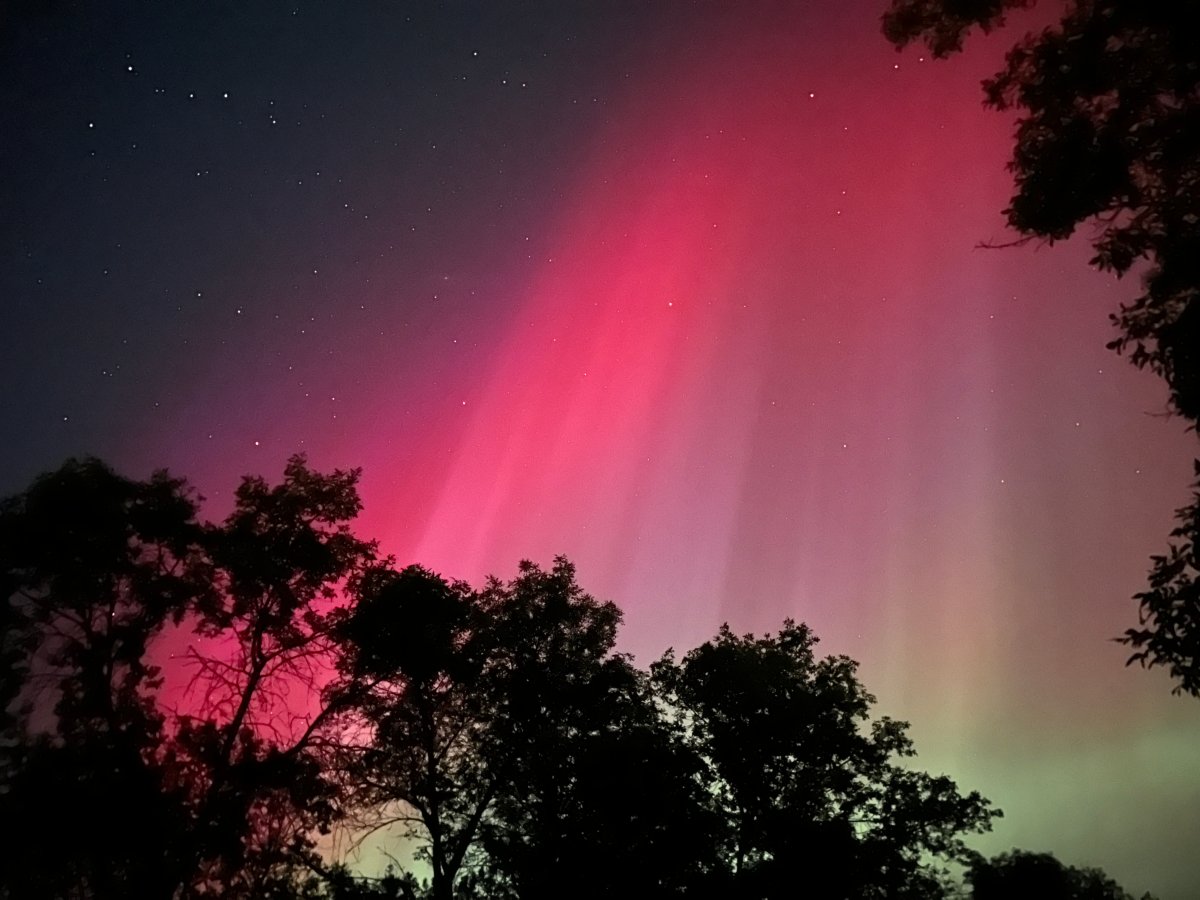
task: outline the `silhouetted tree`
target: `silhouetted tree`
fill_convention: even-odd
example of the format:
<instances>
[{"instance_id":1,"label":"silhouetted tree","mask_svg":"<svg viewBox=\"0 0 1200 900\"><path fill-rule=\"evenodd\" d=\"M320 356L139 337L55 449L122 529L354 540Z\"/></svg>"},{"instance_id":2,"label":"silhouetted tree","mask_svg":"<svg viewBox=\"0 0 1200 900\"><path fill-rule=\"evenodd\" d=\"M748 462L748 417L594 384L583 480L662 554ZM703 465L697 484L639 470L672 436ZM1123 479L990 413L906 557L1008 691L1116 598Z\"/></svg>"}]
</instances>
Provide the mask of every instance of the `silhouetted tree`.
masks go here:
<instances>
[{"instance_id":1,"label":"silhouetted tree","mask_svg":"<svg viewBox=\"0 0 1200 900\"><path fill-rule=\"evenodd\" d=\"M943 58L961 50L967 33L976 26L986 34L1004 25L1008 10L1027 8L1033 5L1037 0L891 0L890 7L883 17L883 31L888 40L901 49L914 40L923 40L936 58Z\"/></svg>"},{"instance_id":2,"label":"silhouetted tree","mask_svg":"<svg viewBox=\"0 0 1200 900\"><path fill-rule=\"evenodd\" d=\"M915 754L904 723L885 718L869 721L873 698L856 678L856 664L844 655L817 660L812 649L817 641L807 626L788 621L776 635L737 637L725 626L715 639L691 651L677 664L669 654L651 668L668 704L685 721L699 752L709 765L706 781L725 822L723 854L734 883L733 896L761 898L792 897L799 891L812 898L941 897L945 889L945 876L932 863L970 859L961 836L988 830L997 812L975 792L963 797L949 778L922 773L899 762Z\"/></svg>"},{"instance_id":3,"label":"silhouetted tree","mask_svg":"<svg viewBox=\"0 0 1200 900\"><path fill-rule=\"evenodd\" d=\"M260 895L261 900L421 900L427 893L411 874L397 874L390 865L382 877L374 878L354 874L345 865L322 866L306 874L296 873L291 883L281 883L268 893Z\"/></svg>"},{"instance_id":4,"label":"silhouetted tree","mask_svg":"<svg viewBox=\"0 0 1200 900\"><path fill-rule=\"evenodd\" d=\"M1004 69L983 84L987 105L1018 113L1012 162L1016 191L1004 213L1019 235L1053 242L1070 236L1081 223L1093 225L1094 267L1122 277L1137 267L1142 276L1142 293L1111 316L1119 334L1108 346L1165 379L1172 409L1195 426L1200 415L1200 47L1192 24L1200 10L1197 0L1067 0L1059 23L1022 39L1008 54ZM1180 690L1200 696L1200 598L1194 585L1198 570L1192 538L1200 531L1200 509L1195 503L1178 511L1179 528L1166 556L1154 559L1150 590L1140 595L1142 628L1129 629L1121 640L1136 649L1129 661L1168 667ZM1006 10L1032 5L1032 0L893 0L883 19L885 35L899 48L920 39L940 58L960 49L966 32L976 25L986 31L1003 24Z\"/></svg>"},{"instance_id":5,"label":"silhouetted tree","mask_svg":"<svg viewBox=\"0 0 1200 900\"><path fill-rule=\"evenodd\" d=\"M1184 692L1200 698L1200 480L1193 485L1193 503L1176 511L1177 527L1171 531L1171 541L1165 554L1153 556L1148 589L1134 596L1140 603L1140 627L1128 629L1121 640L1137 649L1129 660L1148 666L1165 665L1176 682L1175 693ZM1200 459L1194 462L1195 475L1200 479Z\"/></svg>"},{"instance_id":6,"label":"silhouetted tree","mask_svg":"<svg viewBox=\"0 0 1200 900\"><path fill-rule=\"evenodd\" d=\"M173 770L183 773L193 823L193 862L200 872L193 889L259 896L273 879L288 879L289 867L312 857L313 833L326 830L340 813L337 784L329 777L328 757L340 744L341 715L351 712L351 697L327 684L337 655L337 629L348 613L339 598L362 578L375 560L375 544L354 537L348 523L362 508L357 492L358 470L316 473L300 455L288 460L282 481L273 487L260 477L245 477L235 495L235 508L222 524L207 530L215 586L196 607L196 634L208 640L204 649L189 654L202 695L195 716L182 717L171 747Z\"/></svg>"},{"instance_id":7,"label":"silhouetted tree","mask_svg":"<svg viewBox=\"0 0 1200 900\"><path fill-rule=\"evenodd\" d=\"M367 808L369 825L401 824L433 872L429 895L437 900L474 892L487 896L556 897L586 869L597 873L569 890L574 896L589 896L618 878L684 869L676 863L681 847L695 859L704 849L686 842L694 833L686 821L668 822L679 803L660 803L674 790L698 793L698 785L671 754L673 746L649 701L642 676L613 651L620 614L614 604L598 602L578 588L572 564L560 558L549 572L523 562L516 578L506 583L493 579L479 592L414 566L398 572L380 569L363 581L360 596L343 631L348 640L342 669L359 694L370 737L343 768L355 802Z\"/></svg>"},{"instance_id":8,"label":"silhouetted tree","mask_svg":"<svg viewBox=\"0 0 1200 900\"><path fill-rule=\"evenodd\" d=\"M362 581L359 597L341 632L347 641L340 664L345 689L359 694L365 734L357 746L347 749L340 772L356 807L365 812L361 825L376 828L399 824L408 838L416 841L432 872L432 897L442 900L453 896L455 883L474 845L479 825L492 799L494 779L486 764L485 751L495 713L488 679L492 676L490 622L479 607L479 598L465 583L451 583L418 566L397 572L381 567Z\"/></svg>"},{"instance_id":9,"label":"silhouetted tree","mask_svg":"<svg viewBox=\"0 0 1200 900\"><path fill-rule=\"evenodd\" d=\"M1129 350L1134 364L1148 367L1167 380L1174 409L1194 423L1200 415L1200 368L1196 354L1200 308L1192 302L1200 288L1200 66L1200 50L1189 29L1198 8L1194 0L1077 0L1066 3L1060 23L1021 40L1008 54L1004 70L983 84L987 104L1019 112L1011 168L1018 188L1006 212L1010 225L1020 234L1053 241L1068 237L1085 221L1096 225L1094 266L1123 276L1141 259L1151 264L1144 278L1144 293L1113 318L1122 333L1111 345L1119 351ZM1005 9L1034 5L1028 0L894 0L883 21L886 36L899 47L922 38L937 57L960 49L965 32L976 23L987 30L1002 23Z\"/></svg>"},{"instance_id":10,"label":"silhouetted tree","mask_svg":"<svg viewBox=\"0 0 1200 900\"><path fill-rule=\"evenodd\" d=\"M719 872L715 840L718 824L701 778L702 762L683 741L680 731L657 707L647 676L613 651L621 613L612 604L597 602L576 585L574 568L561 558L550 573L527 565L508 586L493 582L485 593L507 627L505 676L493 766L499 777L493 807L485 821L483 835L489 870L488 896L512 896L527 900L561 897L565 891L579 898L682 896Z\"/></svg>"},{"instance_id":11,"label":"silhouetted tree","mask_svg":"<svg viewBox=\"0 0 1200 900\"><path fill-rule=\"evenodd\" d=\"M8 670L4 780L0 788L0 819L18 825L0 880L9 897L166 897L264 895L272 883L290 878L287 868L311 856L313 831L326 827L337 813L334 788L322 772L321 739L341 708L321 701L321 671L331 650L331 626L342 614L334 600L338 585L359 575L374 549L350 535L345 521L357 512L356 472L313 473L299 456L291 460L279 487L248 477L237 492L235 511L218 527L196 522L197 501L184 482L159 473L146 483L123 478L95 460L71 462L0 505L0 557ZM164 708L158 694L162 680L154 644L169 624L182 624L197 634L191 650L197 706L181 713Z\"/></svg>"},{"instance_id":12,"label":"silhouetted tree","mask_svg":"<svg viewBox=\"0 0 1200 900\"><path fill-rule=\"evenodd\" d=\"M1134 896L1099 869L1066 866L1051 854L1014 850L989 859L978 857L968 868L966 877L971 889L970 900L1010 900L1014 898L1039 898L1043 900L1135 900ZM1153 900L1148 893L1141 900Z\"/></svg>"},{"instance_id":13,"label":"silhouetted tree","mask_svg":"<svg viewBox=\"0 0 1200 900\"><path fill-rule=\"evenodd\" d=\"M60 897L79 889L94 897L123 897L136 884L150 896L170 896L185 819L181 794L165 785L156 770L165 736L163 716L153 699L161 674L147 656L147 646L170 622L180 620L211 584L195 502L183 483L160 473L144 484L121 477L97 460L71 461L0 505L0 564L5 622L7 744L9 754L0 791L0 819L11 825L0 882L9 897ZM121 810L122 826L113 827L116 810Z\"/></svg>"}]
</instances>

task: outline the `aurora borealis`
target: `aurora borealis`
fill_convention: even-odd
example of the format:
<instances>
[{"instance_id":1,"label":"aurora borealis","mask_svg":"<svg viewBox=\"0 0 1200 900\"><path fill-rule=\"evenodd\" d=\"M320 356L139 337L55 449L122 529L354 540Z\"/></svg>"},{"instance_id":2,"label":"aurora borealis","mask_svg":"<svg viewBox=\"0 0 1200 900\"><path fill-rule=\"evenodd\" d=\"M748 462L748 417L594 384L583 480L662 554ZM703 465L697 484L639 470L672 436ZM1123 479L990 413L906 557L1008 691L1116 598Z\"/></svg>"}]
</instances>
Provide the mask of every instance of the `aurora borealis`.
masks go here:
<instances>
[{"instance_id":1,"label":"aurora borealis","mask_svg":"<svg viewBox=\"0 0 1200 900\"><path fill-rule=\"evenodd\" d=\"M6 138L0 144L0 413L4 434L0 490L7 495L72 454L95 453L134 477L163 466L192 480L218 517L240 474L278 476L288 455L302 450L317 468L363 466L361 532L398 557L469 581L512 573L519 558L571 557L587 590L625 610L623 646L644 663L669 646L686 650L728 621L737 631L774 629L787 615L811 623L827 652L854 656L883 713L911 720L920 763L988 796L1007 814L979 848L1051 850L1067 863L1102 866L1132 891L1191 898L1200 884L1200 705L1171 695L1165 675L1123 668L1126 649L1108 640L1136 622L1134 595L1187 495L1195 437L1163 416L1165 389L1106 350L1109 313L1136 288L1090 272L1086 242L981 250L979 242L1003 243L1011 120L982 108L979 84L1034 13L947 63L892 51L877 30L881 3L307 3L23 5L0 19L0 83Z\"/></svg>"}]
</instances>

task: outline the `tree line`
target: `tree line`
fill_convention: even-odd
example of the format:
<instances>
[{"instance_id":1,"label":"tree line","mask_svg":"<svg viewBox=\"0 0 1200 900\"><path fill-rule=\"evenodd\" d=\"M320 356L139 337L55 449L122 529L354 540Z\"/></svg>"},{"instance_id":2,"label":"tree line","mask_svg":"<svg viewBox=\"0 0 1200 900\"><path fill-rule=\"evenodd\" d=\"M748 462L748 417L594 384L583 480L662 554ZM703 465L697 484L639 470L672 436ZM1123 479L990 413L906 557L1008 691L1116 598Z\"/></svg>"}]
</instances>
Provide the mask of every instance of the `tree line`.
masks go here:
<instances>
[{"instance_id":1,"label":"tree line","mask_svg":"<svg viewBox=\"0 0 1200 900\"><path fill-rule=\"evenodd\" d=\"M132 481L94 459L71 461L0 503L1 652L0 819L10 825L0 869L2 898L257 898L299 900L374 898L921 898L1014 896L1014 885L1048 897L1128 898L1104 873L1065 866L1050 856L1018 852L987 861L964 843L1001 815L985 798L916 767L906 723L877 715L851 658L818 655L810 628L789 620L773 635L737 635L727 628L679 658L669 651L644 670L616 649L620 610L583 592L566 558L545 569L525 561L512 579L474 588L413 565L402 568L349 528L360 507L356 471L316 472L297 455L274 486L258 476L242 479L231 514L215 525L198 519L200 500L184 481L164 473ZM420 865L368 877L327 861L319 842L335 828L358 834L390 826L416 845Z\"/></svg>"}]
</instances>

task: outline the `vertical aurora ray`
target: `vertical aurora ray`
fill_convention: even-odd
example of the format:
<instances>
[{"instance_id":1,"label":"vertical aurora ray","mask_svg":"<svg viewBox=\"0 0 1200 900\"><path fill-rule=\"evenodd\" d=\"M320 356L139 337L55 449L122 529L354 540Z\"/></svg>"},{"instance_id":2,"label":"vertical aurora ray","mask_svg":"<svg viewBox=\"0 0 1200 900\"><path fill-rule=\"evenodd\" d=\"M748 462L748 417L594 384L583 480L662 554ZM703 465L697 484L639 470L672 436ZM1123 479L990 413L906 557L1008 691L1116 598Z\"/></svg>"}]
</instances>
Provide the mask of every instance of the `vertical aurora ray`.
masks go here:
<instances>
[{"instance_id":1,"label":"vertical aurora ray","mask_svg":"<svg viewBox=\"0 0 1200 900\"><path fill-rule=\"evenodd\" d=\"M517 557L567 552L597 581L596 591L629 598L627 614L667 622L694 621L698 640L722 617L769 628L784 614L802 615L840 638L864 631L856 613L834 614L826 597L866 595L843 565L863 543L884 549L904 541L905 511L893 498L922 491L921 476L930 470L929 425L951 428L930 405L952 408L975 423L988 416L991 372L983 312L990 300L970 296L967 241L950 252L940 235L911 225L931 215L978 230L979 219L963 220L961 185L940 180L942 137L901 127L933 102L946 109L932 80L897 104L855 113L853 98L870 96L877 75L799 74L788 42L755 32L707 46L724 67L697 70L689 59L662 63L599 135L556 219L544 226L546 252L477 378L461 437L424 521L395 521L386 537L404 556L469 578L504 569ZM974 468L987 468L988 436L977 428L944 463L965 452ZM978 110L959 106L941 126L977 128ZM638 647L650 651L664 635L636 628ZM977 179L997 199L1003 178Z\"/></svg>"}]
</instances>

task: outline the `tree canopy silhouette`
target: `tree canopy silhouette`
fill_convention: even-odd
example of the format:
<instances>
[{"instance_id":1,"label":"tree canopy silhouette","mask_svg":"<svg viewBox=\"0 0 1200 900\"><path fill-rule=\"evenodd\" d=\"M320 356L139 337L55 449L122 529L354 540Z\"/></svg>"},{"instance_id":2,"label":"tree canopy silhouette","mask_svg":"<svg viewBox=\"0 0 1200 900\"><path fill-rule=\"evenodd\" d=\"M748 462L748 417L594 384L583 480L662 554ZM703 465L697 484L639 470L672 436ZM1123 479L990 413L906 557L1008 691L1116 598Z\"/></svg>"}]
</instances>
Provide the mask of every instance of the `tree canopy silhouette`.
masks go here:
<instances>
[{"instance_id":1,"label":"tree canopy silhouette","mask_svg":"<svg viewBox=\"0 0 1200 900\"><path fill-rule=\"evenodd\" d=\"M1050 854L1013 850L988 860L980 856L969 865L966 877L971 887L971 900L1008 900L1020 897L1036 897L1048 900L1135 900L1134 896L1099 869L1077 867L1065 865ZM1141 900L1154 900L1148 893Z\"/></svg>"},{"instance_id":2,"label":"tree canopy silhouette","mask_svg":"<svg viewBox=\"0 0 1200 900\"><path fill-rule=\"evenodd\" d=\"M706 765L704 778L722 823L721 852L738 897L793 897L798 881L813 898L868 897L919 898L943 896L947 877L938 864L969 860L962 835L989 830L997 811L976 792L963 796L948 777L927 775L901 762L915 753L904 723L884 717L871 721L870 710L875 701L856 677L857 664L846 656L815 657L816 638L806 626L788 620L777 634L736 636L725 626L716 638L689 652L679 664L668 654L652 668L669 706L688 723L688 734Z\"/></svg>"},{"instance_id":3,"label":"tree canopy silhouette","mask_svg":"<svg viewBox=\"0 0 1200 900\"><path fill-rule=\"evenodd\" d=\"M817 660L808 628L788 622L777 636L736 637L727 629L677 663L669 654L643 674L614 650L620 612L581 591L570 562L560 558L549 572L525 562L512 582L492 581L480 592L417 567L373 573L347 620L344 668L362 701L369 739L348 755L342 774L368 825L402 824L433 872L428 896L441 900L474 892L493 898L614 897L780 897L792 894L799 878L813 897L941 897L946 879L936 864L968 860L962 835L986 830L996 813L978 794L961 795L952 781L899 764L914 753L903 723L868 717L874 700L856 679L854 662L844 657Z\"/></svg>"},{"instance_id":4,"label":"tree canopy silhouette","mask_svg":"<svg viewBox=\"0 0 1200 900\"><path fill-rule=\"evenodd\" d=\"M1195 427L1200 417L1200 132L1200 43L1194 39L1194 22L1200 6L1195 0L1066 0L1058 23L1021 39L1008 53L1004 68L983 84L986 105L1018 113L1010 168L1017 188L1004 214L1012 228L1027 239L1061 240L1085 223L1092 226L1093 266L1119 276L1139 272L1143 291L1111 316L1118 333L1108 346L1161 377L1167 384L1170 408ZM1154 558L1149 590L1138 595L1142 627L1129 629L1120 640L1135 648L1130 662L1167 666L1179 690L1200 697L1200 569L1195 550L1200 524L1200 481L1192 504L1180 509L1168 554ZM986 32L1003 25L1008 11L1033 5L1033 0L893 0L883 19L883 32L899 49L919 39L939 58L959 51L973 26Z\"/></svg>"},{"instance_id":5,"label":"tree canopy silhouette","mask_svg":"<svg viewBox=\"0 0 1200 900\"><path fill-rule=\"evenodd\" d=\"M0 882L9 897L126 897L261 896L299 864L315 859L313 837L337 817L322 742L341 710L321 700L321 679L338 610L328 608L338 585L354 577L373 556L373 545L351 537L344 523L357 512L356 472L314 473L298 456L289 462L281 485L247 477L237 491L235 509L220 526L197 522L198 500L184 482L161 473L142 483L123 478L96 460L72 461L0 504L0 575L3 579L6 673L5 763L0 784L0 818L21 825L12 838ZM162 696L165 634L175 624L191 635L184 657L193 674L190 705L178 711Z\"/></svg>"},{"instance_id":6,"label":"tree canopy silhouette","mask_svg":"<svg viewBox=\"0 0 1200 900\"><path fill-rule=\"evenodd\" d=\"M13 825L0 869L2 900L225 897L270 900L546 900L566 896L769 900L797 894L818 898L945 898L953 893L946 866L971 864L979 879L1013 877L1006 862L985 868L963 843L999 815L985 799L914 767L905 723L870 715L874 701L846 656L817 657L812 631L789 620L777 634L736 636L728 628L677 660L670 651L645 671L616 650L620 610L583 592L570 561L559 557L548 570L525 561L514 578L473 588L416 566L399 569L348 526L359 508L356 471L315 472L294 456L278 484L245 477L224 522L200 522L199 500L184 481L162 473L139 483L94 460L71 461L0 504L4 682L0 777L0 820ZM319 854L317 839L339 822L354 830L400 823L425 865L371 878ZM191 691L170 695L168 663L190 666Z\"/></svg>"},{"instance_id":7,"label":"tree canopy silhouette","mask_svg":"<svg viewBox=\"0 0 1200 900\"><path fill-rule=\"evenodd\" d=\"M174 886L175 848L184 824L185 797L154 770L166 738L163 715L150 698L160 683L160 669L145 657L148 644L210 587L203 550L204 531L195 521L196 504L179 481L160 475L143 484L122 478L94 459L69 463L0 506L0 573L3 580L6 670L6 758L0 786L0 818L21 825L12 830L3 872L10 897L63 897L80 883L96 896L118 896L128 884L144 884L150 894L167 895ZM115 808L129 812L128 830L109 826Z\"/></svg>"}]
</instances>

